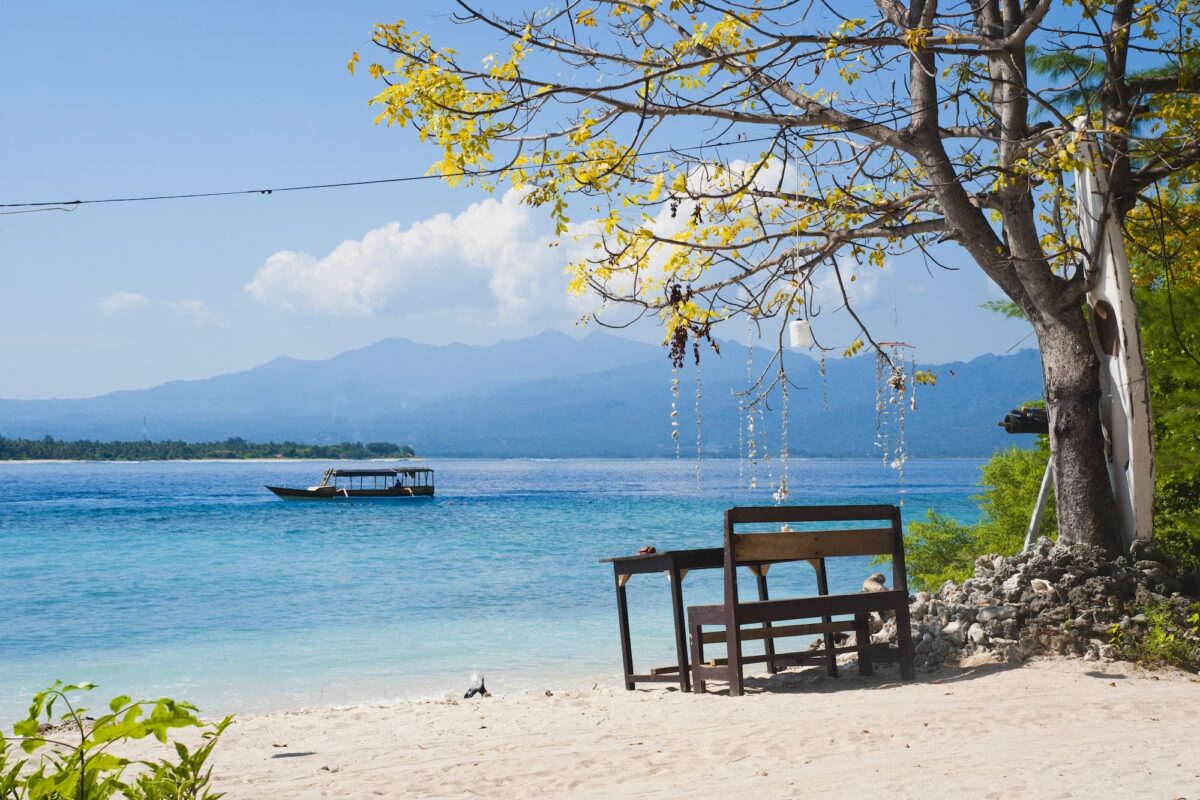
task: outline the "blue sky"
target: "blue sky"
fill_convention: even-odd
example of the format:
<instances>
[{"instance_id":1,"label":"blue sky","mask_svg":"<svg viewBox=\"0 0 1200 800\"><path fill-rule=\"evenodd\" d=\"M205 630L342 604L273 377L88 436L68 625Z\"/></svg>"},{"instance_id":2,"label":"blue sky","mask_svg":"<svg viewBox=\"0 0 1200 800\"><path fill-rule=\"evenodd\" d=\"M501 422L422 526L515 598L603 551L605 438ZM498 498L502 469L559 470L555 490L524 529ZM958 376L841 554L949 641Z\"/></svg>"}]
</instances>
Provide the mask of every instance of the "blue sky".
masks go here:
<instances>
[{"instance_id":1,"label":"blue sky","mask_svg":"<svg viewBox=\"0 0 1200 800\"><path fill-rule=\"evenodd\" d=\"M0 216L0 398L77 397L248 368L281 355L320 359L394 335L432 343L487 343L555 328L569 331L587 304L566 300L564 276L540 214L505 198L426 182L289 194L81 207L73 211ZM434 157L410 132L375 127L366 102L376 88L364 75L349 76L344 62L357 49L370 61L370 25L399 17L463 49L489 53L500 44L450 23L448 2L282 3L6 3L0 6L0 115L0 203L221 190L422 174ZM901 260L860 279L860 308L879 336L913 341L921 360L942 361L1007 350L1027 334L1024 326L976 308L998 293L969 261L948 250L941 255L964 269L930 275L919 260ZM821 329L826 340L851 337L848 319ZM628 334L657 340L657 331L647 328ZM722 335L739 338L740 325Z\"/></svg>"}]
</instances>

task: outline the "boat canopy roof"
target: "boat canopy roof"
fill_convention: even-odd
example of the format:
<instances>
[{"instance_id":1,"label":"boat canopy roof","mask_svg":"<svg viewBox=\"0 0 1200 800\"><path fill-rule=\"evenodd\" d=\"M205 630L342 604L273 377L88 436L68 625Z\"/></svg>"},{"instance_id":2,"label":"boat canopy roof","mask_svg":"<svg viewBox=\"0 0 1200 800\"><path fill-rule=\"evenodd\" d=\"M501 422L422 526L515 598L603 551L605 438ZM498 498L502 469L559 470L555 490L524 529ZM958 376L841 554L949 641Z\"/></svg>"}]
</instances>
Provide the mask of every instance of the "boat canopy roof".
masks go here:
<instances>
[{"instance_id":1,"label":"boat canopy roof","mask_svg":"<svg viewBox=\"0 0 1200 800\"><path fill-rule=\"evenodd\" d=\"M326 471L326 475L338 477L388 477L396 475L414 475L422 473L433 473L434 469L423 467L414 467L412 468L360 469L330 469Z\"/></svg>"}]
</instances>

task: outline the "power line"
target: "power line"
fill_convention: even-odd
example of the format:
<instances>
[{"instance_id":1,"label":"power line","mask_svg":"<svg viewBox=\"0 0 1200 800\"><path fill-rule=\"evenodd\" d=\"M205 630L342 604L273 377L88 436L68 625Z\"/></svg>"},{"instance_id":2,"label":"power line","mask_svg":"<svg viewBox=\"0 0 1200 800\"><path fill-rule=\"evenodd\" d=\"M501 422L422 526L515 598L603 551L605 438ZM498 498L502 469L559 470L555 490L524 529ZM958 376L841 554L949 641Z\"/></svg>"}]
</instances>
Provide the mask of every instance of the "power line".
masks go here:
<instances>
[{"instance_id":1,"label":"power line","mask_svg":"<svg viewBox=\"0 0 1200 800\"><path fill-rule=\"evenodd\" d=\"M256 195L367 186L411 182L459 177L476 177L499 174L508 168L497 168L475 172L464 172L402 176L398 177L253 189L167 194L75 200L34 202L2 203L0 208L25 210L0 212L0 214L30 213L34 211L69 210L85 205L91 205ZM668 155L736 144L747 144L775 140L776 136L758 137L715 142L693 146L642 152L640 156ZM562 166L611 161L612 157L595 157L527 165L532 168Z\"/></svg>"}]
</instances>

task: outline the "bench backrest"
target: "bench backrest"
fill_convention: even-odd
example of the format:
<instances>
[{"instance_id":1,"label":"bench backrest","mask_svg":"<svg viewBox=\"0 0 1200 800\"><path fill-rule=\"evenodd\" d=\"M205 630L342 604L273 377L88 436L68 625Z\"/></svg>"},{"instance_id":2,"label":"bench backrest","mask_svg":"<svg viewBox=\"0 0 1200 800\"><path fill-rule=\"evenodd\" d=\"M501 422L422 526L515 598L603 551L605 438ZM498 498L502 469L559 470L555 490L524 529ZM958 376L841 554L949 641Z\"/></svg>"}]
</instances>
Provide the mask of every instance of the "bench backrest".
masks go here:
<instances>
[{"instance_id":1,"label":"bench backrest","mask_svg":"<svg viewBox=\"0 0 1200 800\"><path fill-rule=\"evenodd\" d=\"M726 601L736 600L736 567L741 566L790 561L808 561L850 556L886 555L891 557L893 574L892 588L907 591L900 509L892 505L848 505L844 506L783 506L730 508L725 514L725 547ZM758 532L738 532L738 525L757 524L823 523L826 522L876 523L875 525L843 529Z\"/></svg>"}]
</instances>

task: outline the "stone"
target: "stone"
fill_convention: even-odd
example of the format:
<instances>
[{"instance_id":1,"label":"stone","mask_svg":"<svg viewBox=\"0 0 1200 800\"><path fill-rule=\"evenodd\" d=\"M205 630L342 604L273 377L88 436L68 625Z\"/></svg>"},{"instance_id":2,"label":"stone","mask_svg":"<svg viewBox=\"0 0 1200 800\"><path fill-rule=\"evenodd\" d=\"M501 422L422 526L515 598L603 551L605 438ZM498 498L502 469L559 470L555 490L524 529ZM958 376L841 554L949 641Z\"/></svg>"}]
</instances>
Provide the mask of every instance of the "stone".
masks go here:
<instances>
[{"instance_id":1,"label":"stone","mask_svg":"<svg viewBox=\"0 0 1200 800\"><path fill-rule=\"evenodd\" d=\"M966 633L963 623L958 620L954 620L946 625L941 632L941 637L956 646L962 646L965 642Z\"/></svg>"},{"instance_id":2,"label":"stone","mask_svg":"<svg viewBox=\"0 0 1200 800\"><path fill-rule=\"evenodd\" d=\"M1001 585L999 594L1003 595L1004 599L1014 599L1019 597L1025 587L1025 575L1019 572L1006 579Z\"/></svg>"},{"instance_id":3,"label":"stone","mask_svg":"<svg viewBox=\"0 0 1200 800\"><path fill-rule=\"evenodd\" d=\"M998 619L1001 620L1014 618L1016 615L1016 609L1010 606L989 606L979 610L976 614L976 621L983 623Z\"/></svg>"},{"instance_id":4,"label":"stone","mask_svg":"<svg viewBox=\"0 0 1200 800\"><path fill-rule=\"evenodd\" d=\"M1192 584L1180 580L1162 557L1144 544L1135 545L1129 557L1110 559L1097 548L1080 545L1057 547L1043 537L1026 552L1013 557L985 556L976 559L974 573L959 584L947 582L936 591L917 593L910 603L911 625L918 655L917 664L923 670L934 670L945 662L966 663L1014 662L1032 656L1062 655L1095 661L1114 660L1122 654L1109 642L1111 627L1120 623L1131 637L1145 635L1144 617L1130 617L1135 607L1168 601L1174 610L1185 610L1194 599L1179 593ZM885 617L883 628L872 636L873 643L895 642L895 628ZM867 582L884 585L874 575Z\"/></svg>"},{"instance_id":5,"label":"stone","mask_svg":"<svg viewBox=\"0 0 1200 800\"><path fill-rule=\"evenodd\" d=\"M1160 587L1164 590L1170 592L1178 591L1181 587L1180 582L1160 566L1150 568L1141 570L1143 575L1152 583Z\"/></svg>"},{"instance_id":6,"label":"stone","mask_svg":"<svg viewBox=\"0 0 1200 800\"><path fill-rule=\"evenodd\" d=\"M1018 642L1010 639L995 639L992 644L992 649L1002 663L1019 663L1022 659Z\"/></svg>"}]
</instances>

